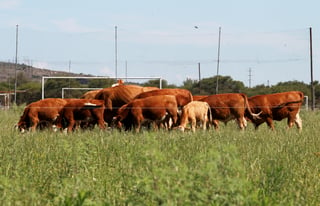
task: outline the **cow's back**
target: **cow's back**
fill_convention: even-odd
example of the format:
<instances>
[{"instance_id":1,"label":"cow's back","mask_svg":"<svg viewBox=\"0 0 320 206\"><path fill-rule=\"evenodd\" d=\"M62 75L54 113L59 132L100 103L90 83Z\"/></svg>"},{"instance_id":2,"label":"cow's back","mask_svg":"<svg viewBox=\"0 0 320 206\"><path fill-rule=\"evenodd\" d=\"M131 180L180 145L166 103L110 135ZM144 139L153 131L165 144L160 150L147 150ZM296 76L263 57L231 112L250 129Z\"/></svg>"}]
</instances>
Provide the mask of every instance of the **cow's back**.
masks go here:
<instances>
[{"instance_id":1,"label":"cow's back","mask_svg":"<svg viewBox=\"0 0 320 206\"><path fill-rule=\"evenodd\" d=\"M49 98L45 99L30 103L30 104L25 107L23 114L20 118L18 123L18 127L21 129L23 127L27 127L22 129L27 129L30 127L32 127L34 131L40 121L45 121L51 123L52 124L59 114L59 112L63 107L66 103L66 100L59 98Z\"/></svg>"},{"instance_id":2,"label":"cow's back","mask_svg":"<svg viewBox=\"0 0 320 206\"><path fill-rule=\"evenodd\" d=\"M147 91L149 92L144 92L136 96L135 99L139 99L148 97L152 96L165 95L172 95L176 97L176 100L179 107L181 107L187 104L193 100L193 96L192 96L191 92L185 89L158 89L160 90Z\"/></svg>"},{"instance_id":3,"label":"cow's back","mask_svg":"<svg viewBox=\"0 0 320 206\"><path fill-rule=\"evenodd\" d=\"M98 92L100 92L100 89L96 90L89 91L85 93L81 96L81 99L94 99Z\"/></svg>"},{"instance_id":4,"label":"cow's back","mask_svg":"<svg viewBox=\"0 0 320 206\"><path fill-rule=\"evenodd\" d=\"M40 100L36 102L34 102L28 105L27 107L29 107L29 116L32 115L37 115L39 119L44 120L51 120L52 118L56 118L56 116L59 112L64 106L67 103L65 99L57 98L48 98L46 99Z\"/></svg>"},{"instance_id":5,"label":"cow's back","mask_svg":"<svg viewBox=\"0 0 320 206\"><path fill-rule=\"evenodd\" d=\"M173 104L177 106L177 104L176 99L174 95L157 95L155 96L150 96L143 98L135 99L131 102L132 107L136 107L155 108L160 108L166 106L168 105L166 104Z\"/></svg>"},{"instance_id":6,"label":"cow's back","mask_svg":"<svg viewBox=\"0 0 320 206\"><path fill-rule=\"evenodd\" d=\"M288 91L290 92L285 92L270 94L252 96L252 97L248 98L249 104L252 110L256 112L261 112L261 119L255 120L251 119L257 129L261 123L267 122L268 126L272 129L274 129L274 125L271 120L275 120L279 121L283 119L288 118L288 124L290 128L295 121L299 129L301 129L302 125L299 115L300 108L303 102L304 96L303 92L297 91Z\"/></svg>"},{"instance_id":7,"label":"cow's back","mask_svg":"<svg viewBox=\"0 0 320 206\"><path fill-rule=\"evenodd\" d=\"M208 110L210 107L208 103L203 101L199 101L195 100L197 101L192 101L183 107L181 117L181 123L186 122L188 118L191 119L198 119L202 118L203 114L207 114Z\"/></svg>"},{"instance_id":8,"label":"cow's back","mask_svg":"<svg viewBox=\"0 0 320 206\"><path fill-rule=\"evenodd\" d=\"M193 95L193 101L200 101L205 98L209 96L207 95Z\"/></svg>"},{"instance_id":9,"label":"cow's back","mask_svg":"<svg viewBox=\"0 0 320 206\"><path fill-rule=\"evenodd\" d=\"M303 102L304 95L302 92L298 91L293 91L289 92L286 92L270 94L260 95L253 96L248 98L249 104L252 109L256 112L264 111L263 112L262 114L270 113L273 109L277 109L281 107L285 107L288 105L293 104L296 106L300 106Z\"/></svg>"},{"instance_id":10,"label":"cow's back","mask_svg":"<svg viewBox=\"0 0 320 206\"><path fill-rule=\"evenodd\" d=\"M151 90L158 89L155 87L145 88L140 86L134 85L119 85L119 86L108 88L103 89L99 92L96 94L95 99L105 100L105 107L111 110L113 108L118 107L118 108L125 104L129 103L130 101L134 99L134 97L146 90L149 91L149 89Z\"/></svg>"},{"instance_id":11,"label":"cow's back","mask_svg":"<svg viewBox=\"0 0 320 206\"><path fill-rule=\"evenodd\" d=\"M200 100L208 103L212 110L212 115L216 117L214 118L220 119L224 119L232 113L233 113L238 116L240 115L244 115L245 109L246 107L244 99L242 94L240 93L227 93L225 94L209 95L209 96L202 99Z\"/></svg>"},{"instance_id":12,"label":"cow's back","mask_svg":"<svg viewBox=\"0 0 320 206\"><path fill-rule=\"evenodd\" d=\"M112 120L112 118L116 115L119 108L134 99L134 97L146 90L148 90L146 91L158 89L159 88L153 87L147 87L147 88L135 85L117 85L119 86L108 88L103 89L95 95L95 99L104 100L106 111L105 109L104 115L105 121L109 124L111 124Z\"/></svg>"}]
</instances>

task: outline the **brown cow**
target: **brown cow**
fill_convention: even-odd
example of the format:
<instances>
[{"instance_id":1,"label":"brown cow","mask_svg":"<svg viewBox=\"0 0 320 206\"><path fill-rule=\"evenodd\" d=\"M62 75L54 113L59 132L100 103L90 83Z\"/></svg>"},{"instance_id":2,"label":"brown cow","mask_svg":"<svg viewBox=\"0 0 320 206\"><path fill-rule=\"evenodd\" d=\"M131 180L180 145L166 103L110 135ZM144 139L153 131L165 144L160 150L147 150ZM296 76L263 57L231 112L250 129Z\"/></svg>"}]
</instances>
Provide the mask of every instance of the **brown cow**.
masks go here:
<instances>
[{"instance_id":1,"label":"brown cow","mask_svg":"<svg viewBox=\"0 0 320 206\"><path fill-rule=\"evenodd\" d=\"M156 90L159 88L153 87L143 87L135 85L119 85L117 86L103 89L99 92L97 94L94 99L104 100L105 106L104 118L106 122L110 125L114 116L117 115L117 112L120 107L128 103L132 100L134 99L134 97L143 92L152 90Z\"/></svg>"},{"instance_id":2,"label":"brown cow","mask_svg":"<svg viewBox=\"0 0 320 206\"><path fill-rule=\"evenodd\" d=\"M176 98L177 103L178 107L178 119L177 124L172 124L175 126L180 123L180 116L183 105L184 106L190 102L193 101L193 97L190 91L185 89L173 88L169 88L165 89L161 89L152 91L145 92L140 94L135 97L135 99L145 98L146 97L160 95L174 95Z\"/></svg>"},{"instance_id":3,"label":"brown cow","mask_svg":"<svg viewBox=\"0 0 320 206\"><path fill-rule=\"evenodd\" d=\"M171 95L159 95L157 96L152 96L140 99L135 99L121 108L120 107L119 114L114 118L115 126L116 124L120 129L124 124L125 130L129 130L133 127L137 133L139 132L142 124L147 121L155 122L158 123L164 121L168 117L172 118L174 124L177 120L177 104L175 96Z\"/></svg>"},{"instance_id":4,"label":"brown cow","mask_svg":"<svg viewBox=\"0 0 320 206\"><path fill-rule=\"evenodd\" d=\"M174 95L176 98L177 103L179 108L181 108L193 100L193 96L192 96L191 92L185 89L181 89L175 88L169 89L161 89L150 91L144 92L136 96L135 99L139 99L151 96L162 95Z\"/></svg>"},{"instance_id":5,"label":"brown cow","mask_svg":"<svg viewBox=\"0 0 320 206\"><path fill-rule=\"evenodd\" d=\"M261 111L260 119L253 119L249 115L248 118L254 124L256 129L263 123L266 122L269 127L274 130L273 120L279 121L285 118L288 118L288 128L291 128L295 123L297 127L301 132L302 128L302 121L299 114L301 105L302 105L304 97L303 93L299 91L289 91L291 92L286 92L270 94L253 96L247 99L252 111L256 113Z\"/></svg>"},{"instance_id":6,"label":"brown cow","mask_svg":"<svg viewBox=\"0 0 320 206\"><path fill-rule=\"evenodd\" d=\"M117 80L117 83L114 84L113 83L111 87L120 86L118 85L123 85L124 83L122 79Z\"/></svg>"},{"instance_id":7,"label":"brown cow","mask_svg":"<svg viewBox=\"0 0 320 206\"><path fill-rule=\"evenodd\" d=\"M101 89L97 89L99 90L95 90L89 91L83 94L80 98L83 99L94 99L96 95Z\"/></svg>"},{"instance_id":8,"label":"brown cow","mask_svg":"<svg viewBox=\"0 0 320 206\"><path fill-rule=\"evenodd\" d=\"M248 104L248 100L246 95L242 93L225 93L227 94L223 94L211 95L201 100L202 101L206 102L210 105L212 114L213 122L212 122L216 130L219 128L219 121L226 123L232 119L236 119L238 125L241 130L243 130L247 125L247 123L245 117L245 112L248 111L248 114L252 116L253 119L259 118L259 114L254 114L251 110Z\"/></svg>"},{"instance_id":9,"label":"brown cow","mask_svg":"<svg viewBox=\"0 0 320 206\"><path fill-rule=\"evenodd\" d=\"M97 123L101 129L105 129L106 128L103 116L104 110L104 102L103 100L99 100L91 99L93 100L81 99L68 99L67 102L63 108L59 113L59 115L57 119L57 127L63 129L67 128L67 131L70 132L75 128L77 120L79 122L85 122L89 124L93 124Z\"/></svg>"},{"instance_id":10,"label":"brown cow","mask_svg":"<svg viewBox=\"0 0 320 206\"><path fill-rule=\"evenodd\" d=\"M26 130L28 130L35 131L38 125L42 122L46 122L47 125L52 125L55 121L59 114L59 113L64 106L67 102L65 99L57 98L49 98L41 100L31 103L25 107L23 114L20 118L19 122L18 122L17 126L22 133Z\"/></svg>"},{"instance_id":11,"label":"brown cow","mask_svg":"<svg viewBox=\"0 0 320 206\"><path fill-rule=\"evenodd\" d=\"M202 124L203 130L206 130L207 124L208 123L212 121L212 116L210 107L208 103L207 102L197 101L192 101L183 107L181 117L181 121L179 126L177 127L182 131L184 131L190 120L191 124L191 128L194 133L196 129L197 122L199 122Z\"/></svg>"},{"instance_id":12,"label":"brown cow","mask_svg":"<svg viewBox=\"0 0 320 206\"><path fill-rule=\"evenodd\" d=\"M203 99L209 96L207 95L193 95L193 101L201 101L201 99Z\"/></svg>"}]
</instances>

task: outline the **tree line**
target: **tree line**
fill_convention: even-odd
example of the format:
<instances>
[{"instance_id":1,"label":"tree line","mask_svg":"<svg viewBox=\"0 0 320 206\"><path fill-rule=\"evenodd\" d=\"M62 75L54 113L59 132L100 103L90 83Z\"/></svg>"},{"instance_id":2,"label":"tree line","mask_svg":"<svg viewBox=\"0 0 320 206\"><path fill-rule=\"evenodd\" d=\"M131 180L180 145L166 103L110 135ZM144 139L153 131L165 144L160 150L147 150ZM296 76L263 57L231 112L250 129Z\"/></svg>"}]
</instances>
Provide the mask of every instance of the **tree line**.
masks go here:
<instances>
[{"instance_id":1,"label":"tree line","mask_svg":"<svg viewBox=\"0 0 320 206\"><path fill-rule=\"evenodd\" d=\"M311 99L311 85L298 81L294 81L280 82L275 85L269 86L262 84L250 88L245 86L243 82L232 79L230 76L222 76L220 75L201 79L200 81L187 78L180 87L174 84L169 84L166 80L162 80L162 88L179 88L188 89L194 95L207 95L216 94L216 86L218 80L218 93L246 93L249 97L260 94L266 94L296 90L297 90L302 92ZM106 88L117 82L113 79L50 79L45 82L45 98L61 98L61 89L65 87L76 88ZM37 81L32 81L21 72L17 76L17 105L30 103L41 99L41 83ZM79 98L86 91L82 90L67 90L65 93L65 98ZM144 86L150 86L159 87L160 83L159 80L150 80L143 83L129 82L124 82L127 84L134 84ZM320 104L320 85L318 81L314 81L316 105ZM0 85L0 91L12 91L13 84L9 84L3 81ZM10 82L14 82L12 78Z\"/></svg>"}]
</instances>

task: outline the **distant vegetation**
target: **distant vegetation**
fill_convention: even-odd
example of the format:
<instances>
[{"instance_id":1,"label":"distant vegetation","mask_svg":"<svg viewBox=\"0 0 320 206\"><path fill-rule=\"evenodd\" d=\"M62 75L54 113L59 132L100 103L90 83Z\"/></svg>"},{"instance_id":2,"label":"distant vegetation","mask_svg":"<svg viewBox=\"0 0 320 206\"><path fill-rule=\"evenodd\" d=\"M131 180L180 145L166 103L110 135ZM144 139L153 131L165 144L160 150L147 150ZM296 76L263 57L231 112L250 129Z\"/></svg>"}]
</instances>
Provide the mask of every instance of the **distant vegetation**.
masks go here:
<instances>
[{"instance_id":1,"label":"distant vegetation","mask_svg":"<svg viewBox=\"0 0 320 206\"><path fill-rule=\"evenodd\" d=\"M230 76L212 76L214 77L204 78L199 82L198 80L186 79L181 87L174 84L170 84L165 80L163 80L162 85L163 88L184 88L190 90L195 95L207 95L216 93L216 83L218 78L219 86L218 93L236 93L241 92L245 93L249 96L295 90L303 91L305 95L311 98L311 89L310 84L306 84L303 82L296 81L280 82L278 84L270 86L266 85L258 85L251 88L246 87L243 82L232 79ZM48 70L43 70L20 65L20 67L26 69L20 69L17 74L17 90L19 91L17 95L17 103L18 105L35 101L41 99L41 80L40 75L53 76L88 76L90 75L76 74L72 74L65 72L55 72ZM68 80L64 79L52 79L45 82L46 97L61 97L61 88L68 87L79 88L77 87L104 88L109 87L116 82L114 79L95 80L73 79ZM0 91L13 91L13 88L15 80L12 76L4 81L2 75L2 81L0 81ZM66 98L78 98L86 91L80 90L68 90L65 95ZM126 84L138 84L142 86L154 86L159 87L159 80L150 80L143 83L131 82L126 82ZM318 81L314 82L316 101L316 105L320 105L320 85ZM0 72L3 65L9 65L2 63L0 66Z\"/></svg>"}]
</instances>

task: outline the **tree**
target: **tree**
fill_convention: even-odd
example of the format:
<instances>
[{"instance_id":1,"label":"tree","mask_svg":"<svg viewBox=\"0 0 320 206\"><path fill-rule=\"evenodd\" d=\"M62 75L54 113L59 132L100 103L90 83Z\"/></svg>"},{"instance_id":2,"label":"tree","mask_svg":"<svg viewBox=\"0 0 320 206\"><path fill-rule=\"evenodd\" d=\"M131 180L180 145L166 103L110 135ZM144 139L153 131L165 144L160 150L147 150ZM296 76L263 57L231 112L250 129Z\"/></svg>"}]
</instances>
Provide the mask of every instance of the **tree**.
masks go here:
<instances>
[{"instance_id":1,"label":"tree","mask_svg":"<svg viewBox=\"0 0 320 206\"><path fill-rule=\"evenodd\" d=\"M69 80L63 79L50 79L46 81L45 85L45 89L46 93L45 94L45 98L61 98L61 94L62 88L68 88L66 87L75 88L81 87L80 83L75 79L67 79ZM78 94L75 96L81 96L82 92L81 91L77 91ZM66 98L70 98L70 95L66 94ZM74 95L73 97L75 97Z\"/></svg>"},{"instance_id":2,"label":"tree","mask_svg":"<svg viewBox=\"0 0 320 206\"><path fill-rule=\"evenodd\" d=\"M88 83L88 87L91 88L105 88L113 86L111 85L117 82L115 81L117 80L112 79L90 79Z\"/></svg>"},{"instance_id":3,"label":"tree","mask_svg":"<svg viewBox=\"0 0 320 206\"><path fill-rule=\"evenodd\" d=\"M18 106L20 104L26 103L28 104L32 102L37 101L41 99L41 84L37 83L39 82L29 82L24 84L19 87L17 95L17 102Z\"/></svg>"},{"instance_id":4,"label":"tree","mask_svg":"<svg viewBox=\"0 0 320 206\"><path fill-rule=\"evenodd\" d=\"M200 81L200 86L198 81L189 79L183 82L183 88L187 88L195 95L200 95L198 94L204 95L216 94L216 88L217 82L218 80L218 93L237 93L242 92L246 89L244 85L241 81L237 81L233 80L230 76L215 76L213 77L205 78Z\"/></svg>"},{"instance_id":5,"label":"tree","mask_svg":"<svg viewBox=\"0 0 320 206\"><path fill-rule=\"evenodd\" d=\"M154 87L158 87L159 89L160 85L160 81L159 83L160 80L156 79L154 80L150 80L142 84L142 86ZM178 86L174 85L168 85L168 84L167 80L162 79L162 88L175 88Z\"/></svg>"},{"instance_id":6,"label":"tree","mask_svg":"<svg viewBox=\"0 0 320 206\"><path fill-rule=\"evenodd\" d=\"M192 80L191 78L187 78L184 82L183 80L183 84L182 88L186 89L192 92L193 93L194 93L194 89L197 82L195 81L197 80Z\"/></svg>"}]
</instances>

